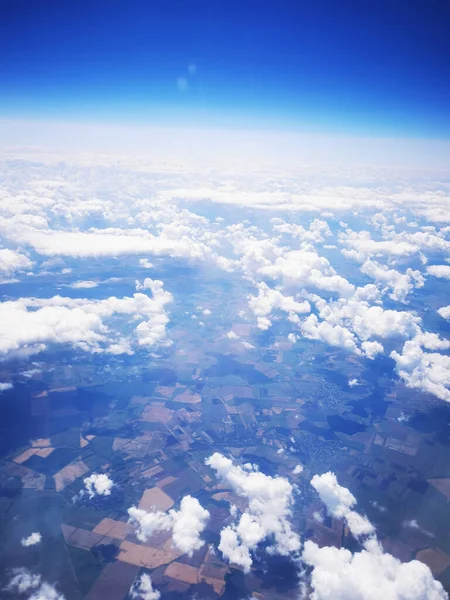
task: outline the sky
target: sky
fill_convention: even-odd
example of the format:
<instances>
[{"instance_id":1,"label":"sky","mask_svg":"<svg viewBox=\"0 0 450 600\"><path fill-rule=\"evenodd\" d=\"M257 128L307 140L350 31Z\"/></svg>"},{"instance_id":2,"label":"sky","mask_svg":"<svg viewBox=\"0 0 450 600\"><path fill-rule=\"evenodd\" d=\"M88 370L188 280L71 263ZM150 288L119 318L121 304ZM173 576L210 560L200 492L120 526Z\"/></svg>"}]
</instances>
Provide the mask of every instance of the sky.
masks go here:
<instances>
[{"instance_id":1,"label":"sky","mask_svg":"<svg viewBox=\"0 0 450 600\"><path fill-rule=\"evenodd\" d=\"M0 7L0 119L171 126L273 129L316 133L449 140L450 42L448 31L450 4L439 0L379 0L370 3L359 0L270 0L266 2L225 0L95 0L74 2L66 0L3 0Z\"/></svg>"}]
</instances>

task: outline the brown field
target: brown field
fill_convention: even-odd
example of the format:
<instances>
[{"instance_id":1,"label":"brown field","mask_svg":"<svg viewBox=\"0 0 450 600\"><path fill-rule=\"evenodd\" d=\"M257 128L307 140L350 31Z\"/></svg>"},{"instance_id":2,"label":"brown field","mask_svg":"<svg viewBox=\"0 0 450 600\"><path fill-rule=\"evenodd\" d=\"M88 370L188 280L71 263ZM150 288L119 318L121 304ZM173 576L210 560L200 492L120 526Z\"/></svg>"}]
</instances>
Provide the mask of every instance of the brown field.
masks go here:
<instances>
[{"instance_id":1,"label":"brown field","mask_svg":"<svg viewBox=\"0 0 450 600\"><path fill-rule=\"evenodd\" d=\"M38 451L38 449L36 448L29 448L14 458L13 461L18 464L21 464L26 461Z\"/></svg>"},{"instance_id":2,"label":"brown field","mask_svg":"<svg viewBox=\"0 0 450 600\"><path fill-rule=\"evenodd\" d=\"M155 466L148 469L142 472L142 475L146 477L152 477L162 472L164 470L159 465L155 465Z\"/></svg>"},{"instance_id":3,"label":"brown field","mask_svg":"<svg viewBox=\"0 0 450 600\"><path fill-rule=\"evenodd\" d=\"M218 562L218 558L208 549L203 565L199 568L199 581L203 581L212 586L217 594L221 595L225 587L225 576L229 569Z\"/></svg>"},{"instance_id":4,"label":"brown field","mask_svg":"<svg viewBox=\"0 0 450 600\"><path fill-rule=\"evenodd\" d=\"M154 548L124 540L120 546L120 551L118 556L118 560L124 562L152 569L159 567L175 560L184 553L172 547L171 538L167 542L158 548Z\"/></svg>"},{"instance_id":5,"label":"brown field","mask_svg":"<svg viewBox=\"0 0 450 600\"><path fill-rule=\"evenodd\" d=\"M126 596L138 573L139 569L136 565L124 563L115 562L105 567L93 585L86 597L86 600L123 600Z\"/></svg>"},{"instance_id":6,"label":"brown field","mask_svg":"<svg viewBox=\"0 0 450 600\"><path fill-rule=\"evenodd\" d=\"M163 406L157 406L153 405L151 406L147 406L144 411L141 419L147 422L156 422L167 423L172 417L174 411Z\"/></svg>"},{"instance_id":7,"label":"brown field","mask_svg":"<svg viewBox=\"0 0 450 600\"><path fill-rule=\"evenodd\" d=\"M165 571L165 575L184 582L186 583L193 584L197 583L198 579L198 569L189 565L183 564L178 562L174 562L167 566Z\"/></svg>"},{"instance_id":8,"label":"brown field","mask_svg":"<svg viewBox=\"0 0 450 600\"><path fill-rule=\"evenodd\" d=\"M139 509L150 510L154 507L159 510L165 511L172 507L174 503L172 499L163 491L159 487L154 487L144 491L144 492L139 503Z\"/></svg>"},{"instance_id":9,"label":"brown field","mask_svg":"<svg viewBox=\"0 0 450 600\"><path fill-rule=\"evenodd\" d=\"M155 388L155 393L166 398L170 398L174 392L175 390L175 386L159 386Z\"/></svg>"},{"instance_id":10,"label":"brown field","mask_svg":"<svg viewBox=\"0 0 450 600\"><path fill-rule=\"evenodd\" d=\"M242 336L246 336L250 335L252 329L252 325L251 324L241 323L233 323L232 328L232 329L237 335Z\"/></svg>"},{"instance_id":11,"label":"brown field","mask_svg":"<svg viewBox=\"0 0 450 600\"><path fill-rule=\"evenodd\" d=\"M172 476L168 476L156 483L158 484L156 484L158 488L163 488L171 483L178 480L178 478Z\"/></svg>"},{"instance_id":12,"label":"brown field","mask_svg":"<svg viewBox=\"0 0 450 600\"><path fill-rule=\"evenodd\" d=\"M87 549L88 550L97 545L103 540L105 536L80 528L76 528L62 523L61 528L67 544L83 549Z\"/></svg>"},{"instance_id":13,"label":"brown field","mask_svg":"<svg viewBox=\"0 0 450 600\"><path fill-rule=\"evenodd\" d=\"M416 558L422 562L428 565L432 572L434 576L441 574L450 564L450 556L438 548L427 548L417 553Z\"/></svg>"},{"instance_id":14,"label":"brown field","mask_svg":"<svg viewBox=\"0 0 450 600\"><path fill-rule=\"evenodd\" d=\"M193 404L200 403L202 399L201 398L200 394L191 391L187 389L182 393L178 395L176 395L173 399L173 401L178 402Z\"/></svg>"},{"instance_id":15,"label":"brown field","mask_svg":"<svg viewBox=\"0 0 450 600\"><path fill-rule=\"evenodd\" d=\"M39 438L41 439L37 439L31 442L32 447L37 448L41 448L51 446L51 443L49 438Z\"/></svg>"},{"instance_id":16,"label":"brown field","mask_svg":"<svg viewBox=\"0 0 450 600\"><path fill-rule=\"evenodd\" d=\"M435 479L429 479L428 482L432 485L439 491L448 499L446 500L450 499L450 478L437 478Z\"/></svg>"},{"instance_id":17,"label":"brown field","mask_svg":"<svg viewBox=\"0 0 450 600\"><path fill-rule=\"evenodd\" d=\"M36 451L36 455L41 457L43 458L47 458L55 449L52 447L46 447L48 448L43 448L39 449Z\"/></svg>"},{"instance_id":18,"label":"brown field","mask_svg":"<svg viewBox=\"0 0 450 600\"><path fill-rule=\"evenodd\" d=\"M219 492L212 495L212 498L217 501L223 500L227 500L228 502L231 493L226 491L222 492Z\"/></svg>"},{"instance_id":19,"label":"brown field","mask_svg":"<svg viewBox=\"0 0 450 600\"><path fill-rule=\"evenodd\" d=\"M89 468L81 461L74 461L62 469L53 476L55 480L56 486L56 491L60 491L68 485L89 471Z\"/></svg>"},{"instance_id":20,"label":"brown field","mask_svg":"<svg viewBox=\"0 0 450 600\"><path fill-rule=\"evenodd\" d=\"M112 519L108 518L105 518L97 524L93 530L93 533L117 539L124 540L128 534L133 531L133 527L129 524L125 522Z\"/></svg>"},{"instance_id":21,"label":"brown field","mask_svg":"<svg viewBox=\"0 0 450 600\"><path fill-rule=\"evenodd\" d=\"M28 489L43 490L45 483L45 475L30 470L27 474L23 475L22 479L23 487Z\"/></svg>"},{"instance_id":22,"label":"brown field","mask_svg":"<svg viewBox=\"0 0 450 600\"><path fill-rule=\"evenodd\" d=\"M113 441L112 450L114 451L122 449L122 448L128 444L131 440L130 438L125 438L115 437Z\"/></svg>"}]
</instances>

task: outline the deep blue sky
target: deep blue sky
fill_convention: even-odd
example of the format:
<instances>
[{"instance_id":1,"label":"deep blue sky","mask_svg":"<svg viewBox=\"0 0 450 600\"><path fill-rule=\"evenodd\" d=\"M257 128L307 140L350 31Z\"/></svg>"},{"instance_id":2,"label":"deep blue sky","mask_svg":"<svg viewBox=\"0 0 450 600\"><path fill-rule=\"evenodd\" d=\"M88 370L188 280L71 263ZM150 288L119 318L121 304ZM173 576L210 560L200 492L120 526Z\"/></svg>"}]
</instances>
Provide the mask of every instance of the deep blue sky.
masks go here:
<instances>
[{"instance_id":1,"label":"deep blue sky","mask_svg":"<svg viewBox=\"0 0 450 600\"><path fill-rule=\"evenodd\" d=\"M0 0L0 118L17 117L99 121L221 124L278 125L306 130L450 138L450 2L433 0L257 0ZM176 79L187 76L189 89L180 92ZM197 74L188 75L188 64L196 64Z\"/></svg>"}]
</instances>

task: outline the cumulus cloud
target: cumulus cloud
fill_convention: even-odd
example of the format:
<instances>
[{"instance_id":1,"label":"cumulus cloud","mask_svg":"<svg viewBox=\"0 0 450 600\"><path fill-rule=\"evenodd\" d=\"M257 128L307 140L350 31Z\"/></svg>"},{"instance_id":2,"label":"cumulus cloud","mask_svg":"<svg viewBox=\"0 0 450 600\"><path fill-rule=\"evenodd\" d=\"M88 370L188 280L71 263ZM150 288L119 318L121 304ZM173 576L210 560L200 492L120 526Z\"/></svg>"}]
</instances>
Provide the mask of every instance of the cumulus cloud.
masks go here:
<instances>
[{"instance_id":1,"label":"cumulus cloud","mask_svg":"<svg viewBox=\"0 0 450 600\"><path fill-rule=\"evenodd\" d=\"M350 229L346 229L345 232L339 232L339 243L345 247L341 252L347 257L362 262L374 256L385 256L408 257L417 253L419 249L416 245L408 241L388 240L373 240L369 231L364 231L356 232Z\"/></svg>"},{"instance_id":2,"label":"cumulus cloud","mask_svg":"<svg viewBox=\"0 0 450 600\"><path fill-rule=\"evenodd\" d=\"M356 338L350 330L338 324L333 325L326 321L319 322L317 315L311 315L301 323L300 328L304 336L309 339L320 340L332 346L341 347L357 354L361 353L358 347Z\"/></svg>"},{"instance_id":3,"label":"cumulus cloud","mask_svg":"<svg viewBox=\"0 0 450 600\"><path fill-rule=\"evenodd\" d=\"M386 289L391 289L390 297L396 301L405 302L408 295L415 287L420 288L424 286L424 279L420 271L409 269L403 274L393 269L391 269L372 260L366 260L360 268L361 272L374 279L376 282L386 286Z\"/></svg>"},{"instance_id":4,"label":"cumulus cloud","mask_svg":"<svg viewBox=\"0 0 450 600\"><path fill-rule=\"evenodd\" d=\"M130 590L130 597L134 600L159 600L161 596L160 592L152 587L153 585L150 574L142 574L133 584Z\"/></svg>"},{"instance_id":5,"label":"cumulus cloud","mask_svg":"<svg viewBox=\"0 0 450 600\"><path fill-rule=\"evenodd\" d=\"M355 288L350 282L342 276L338 275L327 259L318 255L312 247L307 250L294 250L286 252L283 255L276 258L273 263L260 267L257 272L259 275L268 277L272 279L280 279L288 285L294 284L303 287L310 287L330 292L335 292L344 297L352 295Z\"/></svg>"},{"instance_id":6,"label":"cumulus cloud","mask_svg":"<svg viewBox=\"0 0 450 600\"><path fill-rule=\"evenodd\" d=\"M41 534L38 532L34 532L25 538L22 538L21 542L22 546L29 547L27 546L32 546L40 543L42 538Z\"/></svg>"},{"instance_id":7,"label":"cumulus cloud","mask_svg":"<svg viewBox=\"0 0 450 600\"><path fill-rule=\"evenodd\" d=\"M15 353L31 354L44 350L48 344L67 343L85 351L100 352L112 346L111 353L118 353L119 348L116 335L103 322L117 315L128 315L133 323L137 319L142 321L134 328L135 339L140 347L171 343L166 338L166 326L169 320L165 306L172 301L172 295L163 289L163 282L145 279L144 283L138 285L138 289L151 289L153 298L139 292L130 297L119 298L113 297L102 300L74 299L55 296L47 299L25 298L0 303L0 356ZM129 351L129 347L122 343L121 347Z\"/></svg>"},{"instance_id":8,"label":"cumulus cloud","mask_svg":"<svg viewBox=\"0 0 450 600\"><path fill-rule=\"evenodd\" d=\"M4 391L6 391L13 388L13 384L9 382L0 382L0 393Z\"/></svg>"},{"instance_id":9,"label":"cumulus cloud","mask_svg":"<svg viewBox=\"0 0 450 600\"><path fill-rule=\"evenodd\" d=\"M358 379L354 378L353 378L348 381L348 385L351 389L352 388L359 385Z\"/></svg>"},{"instance_id":10,"label":"cumulus cloud","mask_svg":"<svg viewBox=\"0 0 450 600\"><path fill-rule=\"evenodd\" d=\"M305 563L312 568L311 581L312 593L311 600L376 600L380 598L389 598L389 600L444 600L448 597L441 584L434 579L428 566L416 560L404 564L389 554L383 552L378 543L370 544L359 552L351 553L348 549L331 547L321 547L309 540L305 542L302 557Z\"/></svg>"},{"instance_id":11,"label":"cumulus cloud","mask_svg":"<svg viewBox=\"0 0 450 600\"><path fill-rule=\"evenodd\" d=\"M111 478L106 474L102 474L92 473L93 474L84 479L85 489L87 493L91 499L98 495L99 496L109 496L114 484Z\"/></svg>"},{"instance_id":12,"label":"cumulus cloud","mask_svg":"<svg viewBox=\"0 0 450 600\"><path fill-rule=\"evenodd\" d=\"M373 534L375 530L373 526L367 518L352 510L356 503L356 499L347 488L339 485L335 473L328 472L321 475L316 475L311 479L311 484L318 493L328 512L333 516L337 518L344 518L353 535L358 536Z\"/></svg>"},{"instance_id":13,"label":"cumulus cloud","mask_svg":"<svg viewBox=\"0 0 450 600\"><path fill-rule=\"evenodd\" d=\"M434 265L432 266L428 266L426 270L427 270L427 273L433 276L450 280L450 266L448 265Z\"/></svg>"},{"instance_id":14,"label":"cumulus cloud","mask_svg":"<svg viewBox=\"0 0 450 600\"><path fill-rule=\"evenodd\" d=\"M311 223L309 229L305 229L302 225L287 223L281 219L277 218L271 220L274 225L274 230L278 232L289 234L299 239L304 242L318 243L322 243L325 237L330 237L332 233L327 222L319 219L314 219Z\"/></svg>"},{"instance_id":15,"label":"cumulus cloud","mask_svg":"<svg viewBox=\"0 0 450 600\"><path fill-rule=\"evenodd\" d=\"M54 586L42 580L41 575L35 574L24 568L17 568L13 570L13 575L5 588L6 590L27 598L27 600L65 600L64 595L60 594Z\"/></svg>"},{"instance_id":16,"label":"cumulus cloud","mask_svg":"<svg viewBox=\"0 0 450 600\"><path fill-rule=\"evenodd\" d=\"M405 384L409 387L421 390L430 393L443 400L450 402L450 356L434 352L425 352L422 347L423 342L419 336L417 339L406 341L401 352L392 351L390 355L394 360L396 364L396 371L400 378L404 380ZM443 340L444 348L447 343Z\"/></svg>"},{"instance_id":17,"label":"cumulus cloud","mask_svg":"<svg viewBox=\"0 0 450 600\"><path fill-rule=\"evenodd\" d=\"M240 515L236 507L232 508L233 522L221 530L219 549L226 560L242 567L248 573L252 564L251 552L255 550L262 541L268 539L274 543L268 548L268 552L284 555L296 554L300 548L300 541L298 536L292 529L289 521L294 491L292 486L286 478L268 476L260 472L254 465L248 464L241 466L233 464L232 460L217 452L206 459L205 463L216 471L217 476L229 486L237 494L247 500L247 508Z\"/></svg>"},{"instance_id":18,"label":"cumulus cloud","mask_svg":"<svg viewBox=\"0 0 450 600\"><path fill-rule=\"evenodd\" d=\"M17 271L22 271L26 269L30 269L33 265L33 262L25 255L13 250L7 249L0 249L0 274L8 276L12 274Z\"/></svg>"},{"instance_id":19,"label":"cumulus cloud","mask_svg":"<svg viewBox=\"0 0 450 600\"><path fill-rule=\"evenodd\" d=\"M292 296L285 296L279 291L271 288L262 281L257 285L258 289L258 296L248 295L249 307L258 319L257 323L260 329L266 329L270 327L271 323L269 318L273 310L277 309L286 312L291 316L310 312L311 307L308 301L297 302Z\"/></svg>"},{"instance_id":20,"label":"cumulus cloud","mask_svg":"<svg viewBox=\"0 0 450 600\"><path fill-rule=\"evenodd\" d=\"M81 281L75 282L71 284L68 284L68 287L70 287L74 289L90 289L94 288L98 286L98 283L94 281L88 280L84 280L86 281Z\"/></svg>"},{"instance_id":21,"label":"cumulus cloud","mask_svg":"<svg viewBox=\"0 0 450 600\"><path fill-rule=\"evenodd\" d=\"M312 568L310 579L310 585L312 589L311 600L375 600L379 598L388 598L392 600L444 600L448 597L441 584L435 580L428 566L416 560L404 563L385 552L374 534L375 529L367 518L352 510L357 501L348 489L338 484L336 476L329 472L320 476L315 475L310 483L318 492L329 513L335 517L345 519L351 532L357 537L366 536L361 550L353 553L344 548L320 547L311 540L305 542L302 557L305 564Z\"/></svg>"},{"instance_id":22,"label":"cumulus cloud","mask_svg":"<svg viewBox=\"0 0 450 600\"><path fill-rule=\"evenodd\" d=\"M128 508L129 520L136 528L138 538L142 541L147 541L155 532L163 530L171 530L173 543L178 549L190 556L204 545L204 541L200 537L210 516L209 512L201 506L198 500L189 495L182 498L179 510L172 509L167 513L158 510L148 511L134 507Z\"/></svg>"},{"instance_id":23,"label":"cumulus cloud","mask_svg":"<svg viewBox=\"0 0 450 600\"><path fill-rule=\"evenodd\" d=\"M447 320L450 320L450 305L447 306L443 307L442 307L437 311L439 315L443 318Z\"/></svg>"},{"instance_id":24,"label":"cumulus cloud","mask_svg":"<svg viewBox=\"0 0 450 600\"><path fill-rule=\"evenodd\" d=\"M304 468L301 464L297 464L292 471L293 475L298 475L302 473L304 469Z\"/></svg>"},{"instance_id":25,"label":"cumulus cloud","mask_svg":"<svg viewBox=\"0 0 450 600\"><path fill-rule=\"evenodd\" d=\"M228 339L233 340L239 339L239 337L235 332L231 330L232 331L227 332L226 336L227 336Z\"/></svg>"}]
</instances>

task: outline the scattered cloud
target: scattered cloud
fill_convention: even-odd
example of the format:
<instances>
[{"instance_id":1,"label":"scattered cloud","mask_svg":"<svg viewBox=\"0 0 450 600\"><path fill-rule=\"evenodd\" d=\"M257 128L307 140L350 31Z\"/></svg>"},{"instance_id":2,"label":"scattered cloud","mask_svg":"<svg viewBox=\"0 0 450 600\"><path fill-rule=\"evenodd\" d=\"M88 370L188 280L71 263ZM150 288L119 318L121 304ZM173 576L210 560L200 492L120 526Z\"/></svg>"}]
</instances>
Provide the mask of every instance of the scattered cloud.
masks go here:
<instances>
[{"instance_id":1,"label":"scattered cloud","mask_svg":"<svg viewBox=\"0 0 450 600\"><path fill-rule=\"evenodd\" d=\"M337 518L344 518L353 535L358 536L373 534L375 530L373 526L367 518L352 510L356 503L356 499L347 488L339 485L335 473L328 472L321 475L314 475L310 483L318 493L322 501L325 505L329 514Z\"/></svg>"},{"instance_id":2,"label":"scattered cloud","mask_svg":"<svg viewBox=\"0 0 450 600\"><path fill-rule=\"evenodd\" d=\"M80 281L69 284L68 283L68 287L70 287L74 289L90 289L94 288L98 286L98 282L87 280L85 281Z\"/></svg>"},{"instance_id":3,"label":"scattered cloud","mask_svg":"<svg viewBox=\"0 0 450 600\"><path fill-rule=\"evenodd\" d=\"M427 273L435 277L442 278L450 280L450 265L434 265L432 266L428 266L426 270L427 270Z\"/></svg>"},{"instance_id":4,"label":"scattered cloud","mask_svg":"<svg viewBox=\"0 0 450 600\"><path fill-rule=\"evenodd\" d=\"M159 591L154 589L152 581L150 575L144 573L134 582L130 590L130 596L132 600L158 600L162 597Z\"/></svg>"},{"instance_id":5,"label":"scattered cloud","mask_svg":"<svg viewBox=\"0 0 450 600\"><path fill-rule=\"evenodd\" d=\"M159 344L170 344L166 332L166 327L169 321L165 306L172 301L172 295L163 289L163 282L145 279L143 284L136 284L139 290L151 290L153 297L149 297L146 293L137 293L130 297L119 298L113 297L102 300L74 299L57 296L45 299L25 298L0 303L0 355L17 354L29 355L46 349L48 344L65 343L85 351L96 352L108 351L112 353L126 352L132 353L128 342L117 342L117 335L107 327L104 321L114 316L128 316L131 322L140 321L134 329L134 340L138 346L147 347Z\"/></svg>"},{"instance_id":6,"label":"scattered cloud","mask_svg":"<svg viewBox=\"0 0 450 600\"><path fill-rule=\"evenodd\" d=\"M268 547L267 552L285 555L296 554L300 548L300 540L297 533L293 531L289 521L293 501L294 489L286 478L268 476L260 472L256 466L248 463L242 466L236 465L228 458L217 452L206 459L205 463L216 471L217 476L229 486L237 494L247 500L247 508L241 514L236 507L232 507L233 522L222 529L220 535L219 549L226 560L242 567L247 573L253 563L251 554L263 540L268 539L274 543Z\"/></svg>"},{"instance_id":7,"label":"scattered cloud","mask_svg":"<svg viewBox=\"0 0 450 600\"><path fill-rule=\"evenodd\" d=\"M58 592L55 586L43 581L40 575L34 574L25 568L17 568L13 570L13 575L12 577L6 586L5 589L29 600L65 600L64 596Z\"/></svg>"},{"instance_id":8,"label":"scattered cloud","mask_svg":"<svg viewBox=\"0 0 450 600\"><path fill-rule=\"evenodd\" d=\"M385 552L375 535L375 529L367 518L352 510L356 503L356 499L347 488L339 485L334 473L329 472L320 476L314 475L311 483L318 492L328 511L333 517L345 519L351 532L359 539L363 536L362 549L353 553L346 549L326 546L320 547L310 539L305 542L302 557L305 564L312 568L310 579L310 585L312 589L311 600L374 600L378 598L387 598L395 600L444 600L448 598L440 582L435 580L428 566L416 560L404 563Z\"/></svg>"},{"instance_id":9,"label":"scattered cloud","mask_svg":"<svg viewBox=\"0 0 450 600\"><path fill-rule=\"evenodd\" d=\"M21 543L21 545L26 547L35 545L40 543L42 538L41 534L38 532L34 532L25 538L22 538Z\"/></svg>"},{"instance_id":10,"label":"scattered cloud","mask_svg":"<svg viewBox=\"0 0 450 600\"><path fill-rule=\"evenodd\" d=\"M85 488L86 492L91 499L97 496L109 496L114 485L112 480L107 474L102 474L92 473L90 476L84 479Z\"/></svg>"},{"instance_id":11,"label":"scattered cloud","mask_svg":"<svg viewBox=\"0 0 450 600\"><path fill-rule=\"evenodd\" d=\"M136 528L138 538L142 541L147 541L155 532L163 530L172 530L172 536L173 544L180 550L190 556L204 545L204 541L200 537L210 516L209 512L201 506L197 499L187 494L181 501L179 510L172 509L167 513L155 510L146 512L148 511L134 507L128 508L129 520Z\"/></svg>"}]
</instances>

